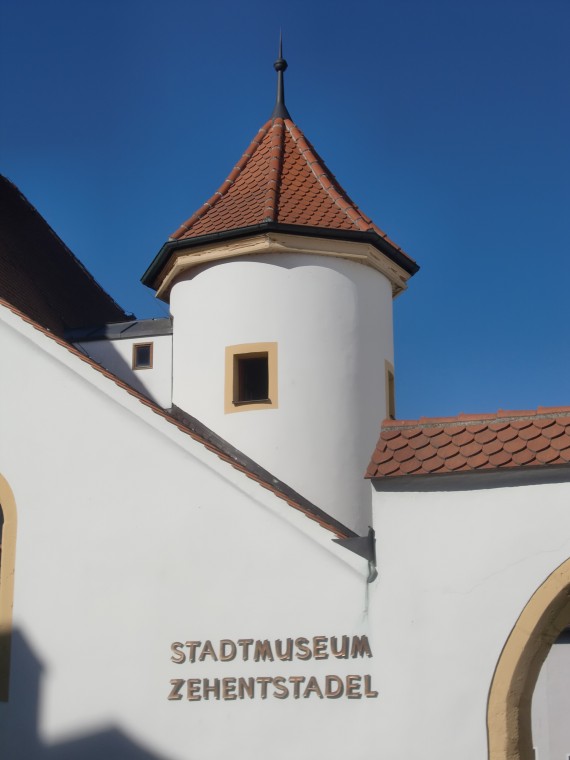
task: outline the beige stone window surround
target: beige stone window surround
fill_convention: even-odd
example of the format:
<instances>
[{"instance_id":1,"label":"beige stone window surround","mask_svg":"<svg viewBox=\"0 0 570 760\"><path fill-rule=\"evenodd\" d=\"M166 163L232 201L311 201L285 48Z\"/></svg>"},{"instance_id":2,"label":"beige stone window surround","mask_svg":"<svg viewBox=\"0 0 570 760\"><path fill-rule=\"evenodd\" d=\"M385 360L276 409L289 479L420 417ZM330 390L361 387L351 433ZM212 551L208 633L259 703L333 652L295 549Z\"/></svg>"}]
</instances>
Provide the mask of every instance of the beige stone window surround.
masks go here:
<instances>
[{"instance_id":1,"label":"beige stone window surround","mask_svg":"<svg viewBox=\"0 0 570 760\"><path fill-rule=\"evenodd\" d=\"M153 342L147 342L133 344L132 351L132 368L134 371L153 369ZM142 349L148 349L149 355L148 362L141 360Z\"/></svg>"},{"instance_id":2,"label":"beige stone window surround","mask_svg":"<svg viewBox=\"0 0 570 760\"><path fill-rule=\"evenodd\" d=\"M260 342L227 346L225 350L225 383L224 406L225 413L230 413L246 411L274 409L278 407L278 379L277 342ZM244 373L247 369L247 360L254 360L256 367L252 362L249 369L255 372L257 368L267 372L267 397L247 399L242 397L241 390ZM265 380L261 380L262 385Z\"/></svg>"}]
</instances>

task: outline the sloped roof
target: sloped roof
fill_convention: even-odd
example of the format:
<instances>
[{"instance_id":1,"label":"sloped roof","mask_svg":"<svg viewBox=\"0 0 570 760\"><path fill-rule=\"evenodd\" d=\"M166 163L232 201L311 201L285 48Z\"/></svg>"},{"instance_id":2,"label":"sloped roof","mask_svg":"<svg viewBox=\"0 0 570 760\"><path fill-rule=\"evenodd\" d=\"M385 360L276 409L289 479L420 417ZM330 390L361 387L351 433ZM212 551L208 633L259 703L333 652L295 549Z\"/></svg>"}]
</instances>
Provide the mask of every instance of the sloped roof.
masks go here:
<instances>
[{"instance_id":1,"label":"sloped roof","mask_svg":"<svg viewBox=\"0 0 570 760\"><path fill-rule=\"evenodd\" d=\"M62 338L34 320L30 315L17 308L10 302L0 297L0 305L5 307L34 328L56 342L80 360L124 390L157 415L174 426L252 480L271 492L286 503L340 538L346 538L355 536L354 532L313 504L212 431L195 418L176 407L167 411L133 388L124 381L103 367Z\"/></svg>"},{"instance_id":2,"label":"sloped roof","mask_svg":"<svg viewBox=\"0 0 570 760\"><path fill-rule=\"evenodd\" d=\"M495 414L465 415L441 418L423 418L417 421L387 420L383 423L381 434L366 474L367 478L390 478L421 475L434 475L515 468L531 468L570 464L570 407L540 407L535 411L500 411Z\"/></svg>"},{"instance_id":3,"label":"sloped roof","mask_svg":"<svg viewBox=\"0 0 570 760\"><path fill-rule=\"evenodd\" d=\"M156 289L161 278L175 259L177 251L202 244L266 232L284 232L292 234L331 237L372 244L412 276L420 267L351 200L301 131L286 112L286 116L274 115L265 123L218 190L172 234L142 277L143 284Z\"/></svg>"},{"instance_id":4,"label":"sloped roof","mask_svg":"<svg viewBox=\"0 0 570 760\"><path fill-rule=\"evenodd\" d=\"M265 123L216 193L172 234L172 240L186 240L216 232L252 226L266 222L317 227L326 229L360 231L374 231L402 253L401 249L367 216L356 205L341 187L301 131L290 118L273 118Z\"/></svg>"},{"instance_id":5,"label":"sloped roof","mask_svg":"<svg viewBox=\"0 0 570 760\"><path fill-rule=\"evenodd\" d=\"M128 315L100 286L13 183L0 174L0 297L44 327L61 336L65 330L81 326L129 320L132 315Z\"/></svg>"}]
</instances>

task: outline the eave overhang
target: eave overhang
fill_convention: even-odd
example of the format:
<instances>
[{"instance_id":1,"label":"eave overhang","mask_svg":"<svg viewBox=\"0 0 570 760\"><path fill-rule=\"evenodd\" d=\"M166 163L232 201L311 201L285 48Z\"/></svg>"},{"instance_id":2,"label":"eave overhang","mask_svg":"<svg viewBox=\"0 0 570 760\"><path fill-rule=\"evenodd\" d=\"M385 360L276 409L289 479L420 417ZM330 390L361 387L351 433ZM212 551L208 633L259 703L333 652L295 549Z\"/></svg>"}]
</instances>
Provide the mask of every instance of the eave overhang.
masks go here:
<instances>
[{"instance_id":1,"label":"eave overhang","mask_svg":"<svg viewBox=\"0 0 570 760\"><path fill-rule=\"evenodd\" d=\"M241 256L268 253L305 253L351 259L380 271L391 280L394 297L405 289L407 280L419 270L419 266L374 230L361 231L343 230L268 222L181 240L170 240L165 243L141 279L143 284L155 290L158 298L167 301L173 282L182 271L207 263ZM319 240L327 242L326 246L319 245Z\"/></svg>"}]
</instances>

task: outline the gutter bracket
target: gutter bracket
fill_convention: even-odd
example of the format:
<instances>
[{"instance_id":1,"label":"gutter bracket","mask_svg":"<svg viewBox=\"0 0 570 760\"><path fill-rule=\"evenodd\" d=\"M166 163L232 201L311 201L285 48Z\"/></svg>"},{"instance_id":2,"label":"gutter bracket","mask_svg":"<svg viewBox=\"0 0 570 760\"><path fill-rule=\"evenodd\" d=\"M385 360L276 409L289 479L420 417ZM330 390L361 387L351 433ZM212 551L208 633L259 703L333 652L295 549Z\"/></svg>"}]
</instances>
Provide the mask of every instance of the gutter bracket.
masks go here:
<instances>
[{"instance_id":1,"label":"gutter bracket","mask_svg":"<svg viewBox=\"0 0 570 760\"><path fill-rule=\"evenodd\" d=\"M371 584L378 576L375 546L375 530L370 526L366 536L358 536L341 539L333 539L334 542L360 556L368 560L369 572L367 582Z\"/></svg>"}]
</instances>

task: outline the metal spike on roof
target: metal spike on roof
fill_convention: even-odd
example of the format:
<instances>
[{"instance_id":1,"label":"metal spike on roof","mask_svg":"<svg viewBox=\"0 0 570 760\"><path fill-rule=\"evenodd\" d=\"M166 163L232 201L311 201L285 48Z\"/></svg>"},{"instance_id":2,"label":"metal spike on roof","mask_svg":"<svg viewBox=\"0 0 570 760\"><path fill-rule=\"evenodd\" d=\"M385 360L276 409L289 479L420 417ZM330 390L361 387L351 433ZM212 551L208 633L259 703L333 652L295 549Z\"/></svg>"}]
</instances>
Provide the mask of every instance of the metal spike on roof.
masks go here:
<instances>
[{"instance_id":1,"label":"metal spike on roof","mask_svg":"<svg viewBox=\"0 0 570 760\"><path fill-rule=\"evenodd\" d=\"M282 35L280 31L278 59L274 62L274 67L277 73L277 89L276 102L271 117L272 119L279 118L283 118L292 119L285 105L284 94L284 71L287 69L288 65L286 61L282 56Z\"/></svg>"}]
</instances>

